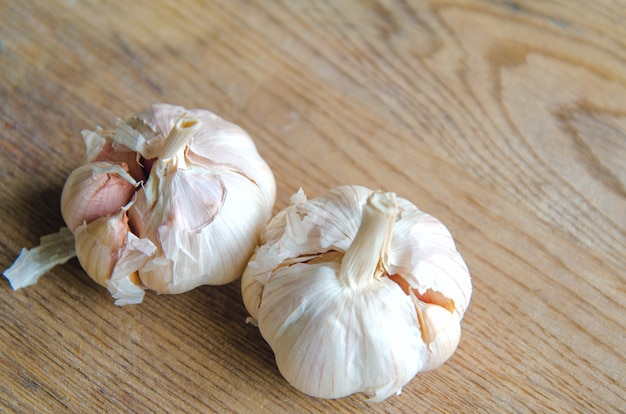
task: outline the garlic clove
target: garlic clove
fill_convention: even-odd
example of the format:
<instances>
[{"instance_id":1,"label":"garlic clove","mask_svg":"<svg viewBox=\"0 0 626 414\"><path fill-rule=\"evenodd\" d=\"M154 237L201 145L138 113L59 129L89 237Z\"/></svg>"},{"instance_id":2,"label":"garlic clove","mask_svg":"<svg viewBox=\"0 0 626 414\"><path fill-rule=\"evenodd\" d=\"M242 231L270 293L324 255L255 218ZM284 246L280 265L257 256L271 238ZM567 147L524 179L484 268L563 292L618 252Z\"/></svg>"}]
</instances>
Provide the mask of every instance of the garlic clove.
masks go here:
<instances>
[{"instance_id":1,"label":"garlic clove","mask_svg":"<svg viewBox=\"0 0 626 414\"><path fill-rule=\"evenodd\" d=\"M471 280L467 266L457 249L453 238L448 229L436 218L418 209L408 201L403 199L398 199L398 215L403 218L398 221L394 227L392 239L385 262L385 266L389 275L400 274L412 288L423 294L428 290L439 293L453 302L456 310L459 314L463 315L469 303L472 290Z\"/></svg>"},{"instance_id":2,"label":"garlic clove","mask_svg":"<svg viewBox=\"0 0 626 414\"><path fill-rule=\"evenodd\" d=\"M74 233L76 242L76 251L78 260L85 271L92 279L102 286L106 286L106 281L110 278L118 258L121 250L125 243L128 230L127 218L125 212L121 212L113 216L105 216L92 221L88 224L85 222L75 229Z\"/></svg>"},{"instance_id":3,"label":"garlic clove","mask_svg":"<svg viewBox=\"0 0 626 414\"><path fill-rule=\"evenodd\" d=\"M451 357L459 344L461 331L460 318L458 313L448 310L441 306L429 303L422 302L413 295L411 295L415 304L418 313L418 317L423 340L428 345L428 359L421 371L427 371L439 367Z\"/></svg>"},{"instance_id":4,"label":"garlic clove","mask_svg":"<svg viewBox=\"0 0 626 414\"><path fill-rule=\"evenodd\" d=\"M446 308L451 307L459 314L463 315L469 303L471 295L471 285L469 281L469 273L463 260L457 251L429 248L418 251L413 251L411 255L405 255L403 261L392 262L399 257L391 253L389 260L386 265L390 273L399 273L406 281L420 296L430 292L437 292L448 304L438 303Z\"/></svg>"},{"instance_id":5,"label":"garlic clove","mask_svg":"<svg viewBox=\"0 0 626 414\"><path fill-rule=\"evenodd\" d=\"M240 277L247 262L240 260L242 255L248 257L252 254L257 244L265 222L265 199L261 194L251 197L255 193L249 180L238 174L220 175L219 180L207 181L204 197L196 200L205 200L204 204L193 205L181 204L174 214L174 205L170 203L170 210L163 209L171 220L166 224L162 224L161 220L143 222L149 226L139 228L138 236L159 240L161 248L157 257L139 272L144 285L159 293L182 293L203 284L218 285L228 283ZM145 216L148 206L142 194L138 194L137 202L131 209L131 215ZM192 219L196 209L204 209L204 222ZM161 196L160 200L165 200L182 197L179 192ZM188 171L179 171L175 180L184 179ZM244 198L248 200L245 204L238 201ZM207 198L207 194L213 194L213 198ZM156 210L163 208L157 204ZM168 186L172 190L176 186Z\"/></svg>"},{"instance_id":6,"label":"garlic clove","mask_svg":"<svg viewBox=\"0 0 626 414\"><path fill-rule=\"evenodd\" d=\"M70 174L63 188L61 199L61 209L62 215L69 229L73 231L84 222L88 223L100 217L115 213L130 201L138 184L133 177L128 174L128 165L104 162L83 165L77 168Z\"/></svg>"},{"instance_id":7,"label":"garlic clove","mask_svg":"<svg viewBox=\"0 0 626 414\"><path fill-rule=\"evenodd\" d=\"M83 268L92 279L102 286L108 287L111 279L118 280L124 278L137 282L136 272L145 265L149 258L157 251L153 243L146 239L138 239L130 230L126 213L128 205L116 214L99 218L89 223L84 223L75 230L76 249L77 257Z\"/></svg>"},{"instance_id":8,"label":"garlic clove","mask_svg":"<svg viewBox=\"0 0 626 414\"><path fill-rule=\"evenodd\" d=\"M198 116L207 126L198 133L190 144L187 156L191 161L200 164L210 163L214 170L224 169L242 174L262 188L262 193L267 195L266 199L267 205L272 205L275 197L275 189L272 183L271 172L265 165L265 161L259 157L255 146L251 138L243 129L216 116L212 117L208 114L204 114L198 111L190 111L189 116Z\"/></svg>"},{"instance_id":9,"label":"garlic clove","mask_svg":"<svg viewBox=\"0 0 626 414\"><path fill-rule=\"evenodd\" d=\"M422 370L425 371L434 369L446 362L453 354L459 343L461 330L460 326L461 318L455 308L454 301L435 291L428 289L421 295L417 289L412 289L408 282L401 275L389 275L389 279L398 285L406 295L410 296L414 303L423 340L427 345L427 361Z\"/></svg>"}]
</instances>

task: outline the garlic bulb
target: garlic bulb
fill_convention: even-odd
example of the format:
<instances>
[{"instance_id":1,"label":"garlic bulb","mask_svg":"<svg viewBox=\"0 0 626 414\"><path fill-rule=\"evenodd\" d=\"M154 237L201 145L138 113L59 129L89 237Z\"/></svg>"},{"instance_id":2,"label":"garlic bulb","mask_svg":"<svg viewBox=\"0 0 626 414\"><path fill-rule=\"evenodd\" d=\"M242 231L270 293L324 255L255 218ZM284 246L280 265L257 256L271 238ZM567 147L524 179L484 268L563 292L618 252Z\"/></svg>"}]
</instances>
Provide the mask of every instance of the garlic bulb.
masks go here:
<instances>
[{"instance_id":1,"label":"garlic bulb","mask_svg":"<svg viewBox=\"0 0 626 414\"><path fill-rule=\"evenodd\" d=\"M144 288L160 293L182 293L204 284L226 284L239 277L258 242L272 211L276 188L273 175L269 167L260 156L252 140L244 130L208 111L164 104L154 104L125 121L118 121L115 131L83 131L87 152L86 163L72 172L65 183L61 199L61 212L68 227L75 237L75 253L86 272L97 282L107 287L119 305L142 302ZM20 273L25 276L30 271L20 263ZM24 277L14 271L9 273L14 278Z\"/></svg>"},{"instance_id":2,"label":"garlic bulb","mask_svg":"<svg viewBox=\"0 0 626 414\"><path fill-rule=\"evenodd\" d=\"M249 262L242 278L242 293L245 306L274 352L278 368L289 383L306 394L324 398L337 398L362 391L374 401L380 401L397 392L418 372L435 368L447 360L457 347L460 335L460 322L470 300L471 284L469 273L446 227L433 217L419 210L410 202L394 195L357 186L342 186L321 197L307 200L302 190L292 197L292 204L273 218L264 233L261 245Z\"/></svg>"}]
</instances>

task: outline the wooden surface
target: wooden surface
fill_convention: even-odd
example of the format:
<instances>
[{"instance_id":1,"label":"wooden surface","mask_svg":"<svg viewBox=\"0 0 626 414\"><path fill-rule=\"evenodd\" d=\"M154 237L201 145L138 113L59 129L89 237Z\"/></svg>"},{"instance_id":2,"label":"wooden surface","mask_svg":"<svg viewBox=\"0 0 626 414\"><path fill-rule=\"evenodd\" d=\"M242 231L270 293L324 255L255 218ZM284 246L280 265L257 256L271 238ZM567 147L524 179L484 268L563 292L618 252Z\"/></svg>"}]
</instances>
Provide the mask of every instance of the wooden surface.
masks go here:
<instances>
[{"instance_id":1,"label":"wooden surface","mask_svg":"<svg viewBox=\"0 0 626 414\"><path fill-rule=\"evenodd\" d=\"M204 287L180 296L147 295L143 305L117 308L107 291L88 279L75 259L53 270L36 285L14 293L4 277L0 283L0 412L387 412L618 412L626 407L626 263L626 3L620 0L504 1L378 1L300 2L14 1L0 0L1 193L0 268L8 268L22 247L37 245L39 237L64 226L59 209L60 190L68 173L83 161L82 128L108 127L154 101L206 108L247 129L273 170L279 187L275 211L287 206L289 196L301 186L312 197L338 184L361 184L396 192L442 220L451 230L473 276L474 290L458 352L440 369L416 376L399 395L378 404L367 403L361 394L338 400L314 400L294 390L280 377L271 352L254 326L246 323L238 282L222 287Z\"/></svg>"}]
</instances>

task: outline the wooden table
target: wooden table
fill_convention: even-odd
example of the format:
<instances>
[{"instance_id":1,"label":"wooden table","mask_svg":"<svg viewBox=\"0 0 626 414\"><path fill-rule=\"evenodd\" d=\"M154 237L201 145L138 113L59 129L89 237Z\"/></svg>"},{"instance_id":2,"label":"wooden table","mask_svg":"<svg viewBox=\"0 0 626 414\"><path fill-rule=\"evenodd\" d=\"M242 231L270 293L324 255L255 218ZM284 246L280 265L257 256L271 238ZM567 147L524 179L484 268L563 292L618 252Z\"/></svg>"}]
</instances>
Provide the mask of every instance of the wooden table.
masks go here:
<instances>
[{"instance_id":1,"label":"wooden table","mask_svg":"<svg viewBox=\"0 0 626 414\"><path fill-rule=\"evenodd\" d=\"M302 187L311 198L338 184L360 184L396 192L446 223L472 272L474 290L458 351L442 368L416 376L399 395L377 404L368 403L362 394L336 400L313 399L291 388L277 371L272 352L255 327L246 323L239 282L219 287L203 287L178 296L147 295L142 305L117 307L106 290L90 280L75 259L51 271L34 286L14 292L4 278L0 285L0 412L386 412L618 412L626 408L626 25L626 2L605 0L517 1L341 1L337 2L151 1L0 1L1 192L0 268L6 269L21 250L64 225L59 210L60 190L69 172L83 162L82 128L108 127L155 101L209 109L249 131L279 183L275 212L288 205L290 195Z\"/></svg>"}]
</instances>

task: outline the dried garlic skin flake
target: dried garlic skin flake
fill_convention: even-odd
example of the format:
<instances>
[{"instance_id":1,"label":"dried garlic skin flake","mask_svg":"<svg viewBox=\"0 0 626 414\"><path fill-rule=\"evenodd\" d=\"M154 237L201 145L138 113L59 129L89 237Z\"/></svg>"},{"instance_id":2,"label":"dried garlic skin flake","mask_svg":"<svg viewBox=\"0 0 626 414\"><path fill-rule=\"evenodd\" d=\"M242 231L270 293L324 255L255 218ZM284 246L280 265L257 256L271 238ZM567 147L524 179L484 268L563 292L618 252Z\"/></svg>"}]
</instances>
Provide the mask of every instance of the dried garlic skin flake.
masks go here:
<instances>
[{"instance_id":1,"label":"dried garlic skin flake","mask_svg":"<svg viewBox=\"0 0 626 414\"><path fill-rule=\"evenodd\" d=\"M8 280L12 288L15 290L35 284L40 276L50 270L55 266L66 262L76 256L74 237L67 227L62 227L59 232L47 235L40 238L40 245L29 249L22 248L18 257L12 265L2 273Z\"/></svg>"},{"instance_id":2,"label":"dried garlic skin flake","mask_svg":"<svg viewBox=\"0 0 626 414\"><path fill-rule=\"evenodd\" d=\"M410 202L391 193L384 193L357 186L341 186L320 197L308 200L301 190L292 197L292 204L272 218L264 234L261 245L250 260L242 278L242 293L245 306L274 352L279 370L290 384L306 394L323 398L337 398L363 391L372 401L381 401L396 393L419 372L435 368L445 362L455 351L460 337L460 323L471 297L471 282L468 270L447 228L435 218L421 211Z\"/></svg>"}]
</instances>

